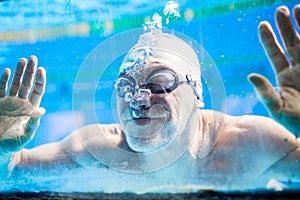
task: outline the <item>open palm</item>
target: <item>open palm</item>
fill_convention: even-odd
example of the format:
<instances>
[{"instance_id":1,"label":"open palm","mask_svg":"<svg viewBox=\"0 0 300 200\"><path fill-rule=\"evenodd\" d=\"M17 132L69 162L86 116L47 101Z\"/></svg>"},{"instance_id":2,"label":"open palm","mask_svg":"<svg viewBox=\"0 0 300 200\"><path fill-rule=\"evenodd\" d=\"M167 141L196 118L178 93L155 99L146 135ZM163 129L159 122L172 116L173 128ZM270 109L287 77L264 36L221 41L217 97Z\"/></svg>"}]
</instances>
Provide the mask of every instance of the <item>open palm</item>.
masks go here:
<instances>
[{"instance_id":1,"label":"open palm","mask_svg":"<svg viewBox=\"0 0 300 200\"><path fill-rule=\"evenodd\" d=\"M300 38L292 23L289 11L287 7L281 6L276 10L276 18L277 26L283 41L287 55L279 44L270 24L267 22L262 22L259 27L259 32L260 40L276 74L277 86L277 91L275 90L267 79L261 75L257 74L251 74L249 77L250 81L254 84L258 97L266 107L271 116L297 136L300 136L300 59ZM294 8L294 16L299 27L300 25L300 4Z\"/></svg>"},{"instance_id":2,"label":"open palm","mask_svg":"<svg viewBox=\"0 0 300 200\"><path fill-rule=\"evenodd\" d=\"M8 92L8 96L6 96L7 90L7 85L10 75L10 69L6 68L1 76L0 85L0 152L7 153L18 151L28 143L32 138L39 124L40 116L45 113L45 108L39 108L40 102L44 92L46 77L44 68L39 68L36 73L37 63L37 59L35 56L31 56L28 62L23 58L18 62L10 88ZM32 91L32 85L34 86Z\"/></svg>"}]
</instances>

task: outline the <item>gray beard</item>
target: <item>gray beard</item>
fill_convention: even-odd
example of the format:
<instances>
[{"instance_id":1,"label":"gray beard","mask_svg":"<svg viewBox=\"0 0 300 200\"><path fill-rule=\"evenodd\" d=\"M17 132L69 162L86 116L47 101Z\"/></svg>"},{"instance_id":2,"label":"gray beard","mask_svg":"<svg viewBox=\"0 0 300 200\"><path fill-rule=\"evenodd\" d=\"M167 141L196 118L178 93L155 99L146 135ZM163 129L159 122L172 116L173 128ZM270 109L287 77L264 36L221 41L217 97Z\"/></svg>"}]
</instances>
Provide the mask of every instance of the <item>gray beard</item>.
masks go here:
<instances>
[{"instance_id":1,"label":"gray beard","mask_svg":"<svg viewBox=\"0 0 300 200\"><path fill-rule=\"evenodd\" d=\"M162 149L172 142L174 141L174 139L177 135L178 134L176 130L172 130L175 128L169 128L165 127L164 130L159 129L161 131L155 134L151 133L152 137L144 138L146 137L135 137L129 134L125 134L126 138L126 140L130 148L135 151L138 152L148 153L158 151Z\"/></svg>"}]
</instances>

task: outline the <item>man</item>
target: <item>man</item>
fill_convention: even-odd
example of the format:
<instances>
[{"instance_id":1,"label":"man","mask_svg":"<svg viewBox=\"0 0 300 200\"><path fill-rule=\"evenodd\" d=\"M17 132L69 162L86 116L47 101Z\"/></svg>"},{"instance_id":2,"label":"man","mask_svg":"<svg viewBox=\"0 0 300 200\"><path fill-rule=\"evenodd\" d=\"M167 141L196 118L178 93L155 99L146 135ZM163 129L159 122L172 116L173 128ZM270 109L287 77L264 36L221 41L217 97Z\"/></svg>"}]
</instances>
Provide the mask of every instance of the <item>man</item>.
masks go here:
<instances>
[{"instance_id":1,"label":"man","mask_svg":"<svg viewBox=\"0 0 300 200\"><path fill-rule=\"evenodd\" d=\"M266 22L262 22L259 27L259 36L276 73L279 91L278 95L265 77L257 74L250 75L249 79L254 85L259 97L273 117L278 123L269 118L258 116L243 116L235 117L209 110L202 110L203 104L201 96L202 90L199 80L200 74L197 56L190 46L174 36L165 33L153 32L143 35L136 46L132 48L124 60L120 70L119 76L114 85L117 95L117 108L121 124L100 125L95 124L80 128L60 142L43 145L30 150L22 149L33 136L38 126L40 116L45 112L39 105L44 92L46 80L45 70L41 68L37 69L33 92L28 96L37 64L37 57L31 56L27 64L26 58L19 61L9 92L9 96L5 97L7 83L9 79L10 70L6 68L1 78L0 93L1 98L0 105L0 151L2 172L10 173L15 170L26 173L35 170L41 171L44 176L50 176L53 170L58 173L60 169L103 165L123 171L138 172L151 172L157 175L171 177L175 175L181 179L192 180L207 186L230 189L247 189L266 186L271 179L282 181L300 181L300 154L299 141L293 134L298 135L300 120L300 84L297 76L300 72L300 40L292 25L288 9L280 6L276 13L277 23L291 62L291 67L276 39L270 25ZM300 4L294 10L296 21L300 24ZM20 80L26 68L23 81Z\"/></svg>"}]
</instances>

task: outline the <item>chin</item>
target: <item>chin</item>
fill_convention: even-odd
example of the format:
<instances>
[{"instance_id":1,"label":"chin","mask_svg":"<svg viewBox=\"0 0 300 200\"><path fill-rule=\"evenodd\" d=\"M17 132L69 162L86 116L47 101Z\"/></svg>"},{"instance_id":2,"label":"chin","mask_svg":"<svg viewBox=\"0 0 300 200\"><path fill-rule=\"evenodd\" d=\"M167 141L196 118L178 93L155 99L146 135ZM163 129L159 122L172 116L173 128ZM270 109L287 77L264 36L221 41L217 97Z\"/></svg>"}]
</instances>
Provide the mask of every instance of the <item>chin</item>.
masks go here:
<instances>
[{"instance_id":1,"label":"chin","mask_svg":"<svg viewBox=\"0 0 300 200\"><path fill-rule=\"evenodd\" d=\"M126 136L126 139L128 144L131 149L137 152L145 153L149 153L158 151L162 149L168 145L171 141L170 140L172 139L156 137L150 138L141 138L129 136Z\"/></svg>"},{"instance_id":2,"label":"chin","mask_svg":"<svg viewBox=\"0 0 300 200\"><path fill-rule=\"evenodd\" d=\"M135 151L138 152L148 153L158 151L163 149L166 147L173 141L177 134L176 128L173 126L169 126L165 124L164 123L164 127L158 129L157 127L155 128L152 127L144 129L146 128L137 127L139 128L133 127L130 129L136 133L134 133L126 134L126 132L125 132L126 140L130 148ZM139 134L137 130L141 131Z\"/></svg>"},{"instance_id":3,"label":"chin","mask_svg":"<svg viewBox=\"0 0 300 200\"><path fill-rule=\"evenodd\" d=\"M120 113L121 119L120 117L121 126L125 134L127 143L131 149L137 152L145 152L143 153L159 151L165 148L174 141L176 137L182 130L182 120L178 112L178 110L174 109L173 110L165 109L162 105L155 104L149 112L150 120L142 118L140 119L133 119L131 114L130 114L129 110L122 113Z\"/></svg>"}]
</instances>

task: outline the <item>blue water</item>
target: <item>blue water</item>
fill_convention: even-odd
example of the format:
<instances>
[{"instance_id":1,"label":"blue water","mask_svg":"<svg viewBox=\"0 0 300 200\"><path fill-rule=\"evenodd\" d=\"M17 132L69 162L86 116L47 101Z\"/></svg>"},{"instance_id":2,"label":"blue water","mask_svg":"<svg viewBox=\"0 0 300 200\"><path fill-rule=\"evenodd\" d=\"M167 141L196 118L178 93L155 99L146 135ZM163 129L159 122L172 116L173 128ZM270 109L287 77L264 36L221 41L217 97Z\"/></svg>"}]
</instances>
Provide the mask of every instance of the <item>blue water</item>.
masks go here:
<instances>
[{"instance_id":1,"label":"blue water","mask_svg":"<svg viewBox=\"0 0 300 200\"><path fill-rule=\"evenodd\" d=\"M150 17L157 11L160 15L167 1L131 1L127 0L107 1L74 1L68 0L56 1L0 1L0 34L1 38L0 47L0 66L1 72L6 66L14 69L16 61L21 57L28 57L33 54L39 57L39 64L47 69L47 82L46 91L41 106L46 108L47 112L41 120L41 124L34 139L28 144L28 148L53 141L60 140L76 128L73 118L74 113L81 119L80 125L85 125L91 123L88 115L73 109L72 104L73 86L79 69L85 59L94 48L106 39L132 28L142 28L144 18ZM265 56L258 40L257 27L260 21L267 20L275 27L274 12L277 6L283 4L292 8L298 1L262 1L265 5L257 5L257 1L250 5L241 3L250 1L219 0L215 1L203 0L201 1L185 1L179 2L181 10L181 18L173 20L167 27L187 35L199 42L215 62L222 77L226 91L226 98L223 109L226 113L234 115L249 114L268 115L266 111L256 98L251 85L247 80L247 74L254 72L264 74L275 84L273 71ZM119 60L115 62L115 70L110 71L101 79L103 82L98 83L95 101L98 123L114 123L110 100L106 97L111 95L111 84L117 72ZM211 108L210 97L204 83L204 99L207 109ZM184 14L191 10L199 13L190 21L184 18ZM116 23L123 20L129 23L122 26ZM74 31L66 31L71 27L75 27ZM15 33L26 33L27 36L19 35ZM87 109L91 102L86 102ZM223 8L232 6L231 10ZM209 12L203 12L204 7ZM110 28L113 23L115 28ZM91 70L97 72L97 68Z\"/></svg>"}]
</instances>

